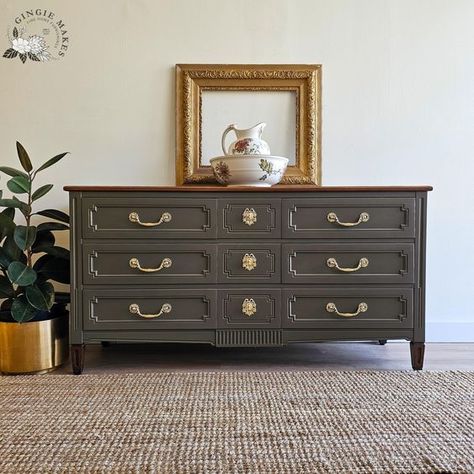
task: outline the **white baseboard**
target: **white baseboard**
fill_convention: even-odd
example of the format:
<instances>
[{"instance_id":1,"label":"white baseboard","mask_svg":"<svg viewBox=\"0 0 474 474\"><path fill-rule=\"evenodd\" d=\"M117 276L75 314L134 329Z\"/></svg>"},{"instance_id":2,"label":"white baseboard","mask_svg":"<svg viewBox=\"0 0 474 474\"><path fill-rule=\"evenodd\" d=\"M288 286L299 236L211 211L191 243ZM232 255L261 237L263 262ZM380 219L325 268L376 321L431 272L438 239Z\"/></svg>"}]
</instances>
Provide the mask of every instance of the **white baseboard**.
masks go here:
<instances>
[{"instance_id":1,"label":"white baseboard","mask_svg":"<svg viewBox=\"0 0 474 474\"><path fill-rule=\"evenodd\" d=\"M436 321L432 322L427 322L426 327L426 342L474 342L474 322L447 322Z\"/></svg>"}]
</instances>

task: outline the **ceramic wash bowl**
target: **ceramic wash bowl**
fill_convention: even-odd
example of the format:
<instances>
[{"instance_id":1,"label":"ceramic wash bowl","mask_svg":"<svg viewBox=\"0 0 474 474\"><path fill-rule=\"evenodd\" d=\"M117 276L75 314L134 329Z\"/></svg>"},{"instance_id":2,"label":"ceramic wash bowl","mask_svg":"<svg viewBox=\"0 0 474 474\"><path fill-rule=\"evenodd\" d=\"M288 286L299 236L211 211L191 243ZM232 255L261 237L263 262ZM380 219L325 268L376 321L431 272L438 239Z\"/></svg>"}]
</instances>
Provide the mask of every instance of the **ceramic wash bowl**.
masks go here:
<instances>
[{"instance_id":1,"label":"ceramic wash bowl","mask_svg":"<svg viewBox=\"0 0 474 474\"><path fill-rule=\"evenodd\" d=\"M285 172L288 162L288 158L270 155L244 155L229 155L216 157L210 160L211 165L215 176L218 182L230 186L251 186L268 187L279 183Z\"/></svg>"}]
</instances>

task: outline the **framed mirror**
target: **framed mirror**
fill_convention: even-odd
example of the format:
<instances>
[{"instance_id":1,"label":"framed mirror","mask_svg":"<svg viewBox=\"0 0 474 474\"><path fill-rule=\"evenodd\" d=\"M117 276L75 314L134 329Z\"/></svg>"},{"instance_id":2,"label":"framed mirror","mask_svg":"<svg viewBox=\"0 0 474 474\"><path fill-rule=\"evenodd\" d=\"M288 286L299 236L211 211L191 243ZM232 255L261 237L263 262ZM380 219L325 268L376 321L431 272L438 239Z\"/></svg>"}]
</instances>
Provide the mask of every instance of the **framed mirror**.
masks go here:
<instances>
[{"instance_id":1,"label":"framed mirror","mask_svg":"<svg viewBox=\"0 0 474 474\"><path fill-rule=\"evenodd\" d=\"M321 65L218 65L178 64L176 68L176 181L177 185L215 183L209 159L223 154L221 146L221 134L229 124L234 123L240 128L248 128L260 122L267 122L263 137L269 143L273 155L286 156L290 162L281 184L321 184Z\"/></svg>"}]
</instances>

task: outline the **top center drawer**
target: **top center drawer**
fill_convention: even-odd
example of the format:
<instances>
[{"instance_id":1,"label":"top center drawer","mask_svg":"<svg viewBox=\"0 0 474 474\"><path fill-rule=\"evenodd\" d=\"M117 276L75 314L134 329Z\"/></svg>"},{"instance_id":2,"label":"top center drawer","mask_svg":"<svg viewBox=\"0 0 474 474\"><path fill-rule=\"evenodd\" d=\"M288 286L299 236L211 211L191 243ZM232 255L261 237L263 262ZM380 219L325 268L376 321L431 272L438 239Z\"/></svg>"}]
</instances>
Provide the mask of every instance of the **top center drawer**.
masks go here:
<instances>
[{"instance_id":1,"label":"top center drawer","mask_svg":"<svg viewBox=\"0 0 474 474\"><path fill-rule=\"evenodd\" d=\"M86 238L134 238L173 239L177 238L202 239L216 238L216 201L212 199L195 199L144 197L115 198L111 197L99 197L97 198L84 198L82 202L82 235Z\"/></svg>"},{"instance_id":2,"label":"top center drawer","mask_svg":"<svg viewBox=\"0 0 474 474\"><path fill-rule=\"evenodd\" d=\"M257 238L281 238L281 200L276 198L270 199L246 198L219 199L218 206L218 214L220 221L218 225L218 238L240 238L244 237Z\"/></svg>"}]
</instances>

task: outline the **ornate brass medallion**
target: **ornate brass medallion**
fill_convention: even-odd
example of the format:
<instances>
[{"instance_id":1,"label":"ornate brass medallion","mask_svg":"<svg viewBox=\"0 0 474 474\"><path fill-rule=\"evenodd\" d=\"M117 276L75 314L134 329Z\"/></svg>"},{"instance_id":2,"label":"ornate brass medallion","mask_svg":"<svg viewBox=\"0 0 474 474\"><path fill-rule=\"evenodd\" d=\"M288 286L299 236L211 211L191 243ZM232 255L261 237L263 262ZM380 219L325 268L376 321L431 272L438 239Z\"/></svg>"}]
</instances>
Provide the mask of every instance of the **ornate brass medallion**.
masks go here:
<instances>
[{"instance_id":1,"label":"ornate brass medallion","mask_svg":"<svg viewBox=\"0 0 474 474\"><path fill-rule=\"evenodd\" d=\"M257 309L255 300L252 298L246 298L243 300L242 307L242 313L245 315L250 317L256 313Z\"/></svg>"},{"instance_id":2,"label":"ornate brass medallion","mask_svg":"<svg viewBox=\"0 0 474 474\"><path fill-rule=\"evenodd\" d=\"M242 216L242 222L247 225L250 226L256 223L257 221L257 214L254 208L247 208L243 211Z\"/></svg>"},{"instance_id":3,"label":"ornate brass medallion","mask_svg":"<svg viewBox=\"0 0 474 474\"><path fill-rule=\"evenodd\" d=\"M242 261L242 267L247 270L251 271L257 266L257 262L256 258L253 253L247 253L243 256Z\"/></svg>"}]
</instances>

